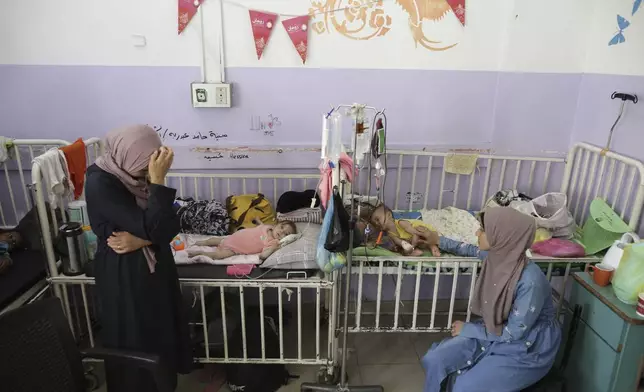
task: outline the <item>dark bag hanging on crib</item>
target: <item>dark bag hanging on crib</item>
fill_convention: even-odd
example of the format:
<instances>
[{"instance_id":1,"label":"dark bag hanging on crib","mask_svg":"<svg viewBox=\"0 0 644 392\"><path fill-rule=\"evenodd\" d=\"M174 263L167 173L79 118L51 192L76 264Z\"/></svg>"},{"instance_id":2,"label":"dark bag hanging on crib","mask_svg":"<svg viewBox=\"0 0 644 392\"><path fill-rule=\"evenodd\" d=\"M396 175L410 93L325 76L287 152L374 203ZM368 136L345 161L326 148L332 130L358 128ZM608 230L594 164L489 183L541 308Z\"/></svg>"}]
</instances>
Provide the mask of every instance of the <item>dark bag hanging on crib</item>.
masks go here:
<instances>
[{"instance_id":1,"label":"dark bag hanging on crib","mask_svg":"<svg viewBox=\"0 0 644 392\"><path fill-rule=\"evenodd\" d=\"M298 377L290 375L284 364L226 364L225 369L228 387L232 391L255 392L275 392L290 381L290 379ZM264 353L266 359L278 359L280 355L279 337L276 324L279 316L278 307L265 306L264 317ZM246 312L246 342L248 358L262 358L261 345L261 332L259 308L249 307ZM242 336L239 334L231 339L230 350L230 357L243 358ZM283 315L283 323L288 322L288 313Z\"/></svg>"},{"instance_id":2,"label":"dark bag hanging on crib","mask_svg":"<svg viewBox=\"0 0 644 392\"><path fill-rule=\"evenodd\" d=\"M332 202L334 203L333 214L333 218L327 236L325 243L325 249L331 252L337 253L349 251L349 237L350 227L349 220L350 218L343 204L341 196L336 192L334 192Z\"/></svg>"}]
</instances>

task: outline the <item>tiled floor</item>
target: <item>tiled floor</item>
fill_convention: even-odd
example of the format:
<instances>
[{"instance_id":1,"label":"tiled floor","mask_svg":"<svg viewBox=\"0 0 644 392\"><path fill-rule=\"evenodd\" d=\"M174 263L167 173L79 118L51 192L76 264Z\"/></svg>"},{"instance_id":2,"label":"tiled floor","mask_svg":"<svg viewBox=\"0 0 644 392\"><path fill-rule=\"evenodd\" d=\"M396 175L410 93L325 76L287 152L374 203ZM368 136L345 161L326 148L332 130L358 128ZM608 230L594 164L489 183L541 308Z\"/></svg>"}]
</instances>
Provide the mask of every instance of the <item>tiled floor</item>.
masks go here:
<instances>
[{"instance_id":1,"label":"tiled floor","mask_svg":"<svg viewBox=\"0 0 644 392\"><path fill-rule=\"evenodd\" d=\"M418 392L422 390L424 373L420 365L420 359L432 343L445 337L445 335L433 334L371 333L350 335L349 344L348 374L350 385L382 385L387 392ZM301 377L287 386L281 388L279 392L299 392L301 383L306 382L315 382L318 368L314 366L290 366L288 371ZM203 376L203 372L198 371L189 375L181 377L177 392L200 392L205 391L207 384ZM222 387L219 392L231 392L226 387ZM100 392L106 391L103 386Z\"/></svg>"}]
</instances>

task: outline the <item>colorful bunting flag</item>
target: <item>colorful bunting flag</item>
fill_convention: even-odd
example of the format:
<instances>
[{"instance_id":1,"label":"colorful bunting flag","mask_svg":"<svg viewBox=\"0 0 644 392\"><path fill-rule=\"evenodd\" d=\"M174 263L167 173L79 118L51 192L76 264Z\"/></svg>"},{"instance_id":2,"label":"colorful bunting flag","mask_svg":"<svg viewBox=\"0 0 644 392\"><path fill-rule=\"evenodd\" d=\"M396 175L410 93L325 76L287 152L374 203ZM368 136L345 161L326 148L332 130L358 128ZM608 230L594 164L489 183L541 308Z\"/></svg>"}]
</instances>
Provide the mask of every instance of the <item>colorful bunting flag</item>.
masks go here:
<instances>
[{"instance_id":1,"label":"colorful bunting flag","mask_svg":"<svg viewBox=\"0 0 644 392\"><path fill-rule=\"evenodd\" d=\"M454 13L459 20L463 26L465 26L466 20L466 9L465 0L447 0L448 3L452 9Z\"/></svg>"},{"instance_id":2,"label":"colorful bunting flag","mask_svg":"<svg viewBox=\"0 0 644 392\"><path fill-rule=\"evenodd\" d=\"M268 13L260 11L249 10L250 19L257 56L259 61L265 48L268 44L269 39L277 18L277 14Z\"/></svg>"},{"instance_id":3,"label":"colorful bunting flag","mask_svg":"<svg viewBox=\"0 0 644 392\"><path fill-rule=\"evenodd\" d=\"M196 13L203 0L178 0L178 34L181 34L190 22Z\"/></svg>"},{"instance_id":4,"label":"colorful bunting flag","mask_svg":"<svg viewBox=\"0 0 644 392\"><path fill-rule=\"evenodd\" d=\"M308 45L308 35L309 15L303 15L282 21L282 23L291 40L302 60L304 64L306 61Z\"/></svg>"}]
</instances>

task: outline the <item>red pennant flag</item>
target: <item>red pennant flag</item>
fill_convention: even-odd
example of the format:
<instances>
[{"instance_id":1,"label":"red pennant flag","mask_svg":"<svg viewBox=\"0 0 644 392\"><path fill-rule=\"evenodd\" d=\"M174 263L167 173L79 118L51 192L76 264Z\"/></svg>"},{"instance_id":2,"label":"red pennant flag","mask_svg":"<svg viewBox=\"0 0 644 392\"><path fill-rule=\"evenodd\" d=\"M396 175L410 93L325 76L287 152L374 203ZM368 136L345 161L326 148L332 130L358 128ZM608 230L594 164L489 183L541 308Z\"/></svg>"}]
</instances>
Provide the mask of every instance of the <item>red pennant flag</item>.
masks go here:
<instances>
[{"instance_id":1,"label":"red pennant flag","mask_svg":"<svg viewBox=\"0 0 644 392\"><path fill-rule=\"evenodd\" d=\"M268 13L254 10L249 10L251 24L258 60L260 59L263 52L268 43L275 22L277 18L277 14Z\"/></svg>"},{"instance_id":2,"label":"red pennant flag","mask_svg":"<svg viewBox=\"0 0 644 392\"><path fill-rule=\"evenodd\" d=\"M463 26L465 26L466 18L466 9L465 0L447 0L448 3L459 20Z\"/></svg>"},{"instance_id":3,"label":"red pennant flag","mask_svg":"<svg viewBox=\"0 0 644 392\"><path fill-rule=\"evenodd\" d=\"M304 15L282 21L284 27L302 60L304 64L307 56L308 40L308 33L309 15Z\"/></svg>"},{"instance_id":4,"label":"red pennant flag","mask_svg":"<svg viewBox=\"0 0 644 392\"><path fill-rule=\"evenodd\" d=\"M186 27L190 22L196 13L203 0L178 0L178 34L181 34Z\"/></svg>"}]
</instances>

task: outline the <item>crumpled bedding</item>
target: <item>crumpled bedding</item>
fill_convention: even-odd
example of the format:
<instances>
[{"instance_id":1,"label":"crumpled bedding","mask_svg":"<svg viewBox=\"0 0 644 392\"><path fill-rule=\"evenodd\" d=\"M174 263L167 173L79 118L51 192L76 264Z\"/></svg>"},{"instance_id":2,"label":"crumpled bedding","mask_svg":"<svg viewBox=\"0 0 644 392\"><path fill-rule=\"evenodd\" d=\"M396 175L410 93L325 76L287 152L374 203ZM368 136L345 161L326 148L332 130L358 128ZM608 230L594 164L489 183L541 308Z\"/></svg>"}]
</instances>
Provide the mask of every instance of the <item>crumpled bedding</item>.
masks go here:
<instances>
[{"instance_id":1,"label":"crumpled bedding","mask_svg":"<svg viewBox=\"0 0 644 392\"><path fill-rule=\"evenodd\" d=\"M458 241L470 244L477 245L478 240L475 234L480 227L480 223L470 212L453 207L448 207L438 210L421 210L422 221L434 227L442 236Z\"/></svg>"}]
</instances>

